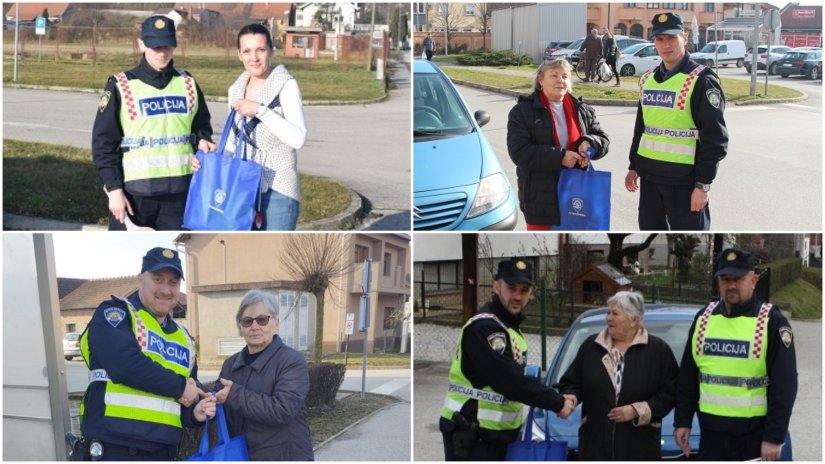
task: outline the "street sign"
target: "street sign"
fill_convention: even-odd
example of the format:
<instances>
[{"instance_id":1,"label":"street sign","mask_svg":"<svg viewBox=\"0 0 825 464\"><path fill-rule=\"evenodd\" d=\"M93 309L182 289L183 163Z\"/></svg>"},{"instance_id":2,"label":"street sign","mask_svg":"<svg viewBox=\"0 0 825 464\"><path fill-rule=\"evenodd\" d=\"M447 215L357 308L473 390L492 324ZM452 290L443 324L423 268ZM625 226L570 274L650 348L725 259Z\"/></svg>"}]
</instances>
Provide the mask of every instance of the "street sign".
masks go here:
<instances>
[{"instance_id":1,"label":"street sign","mask_svg":"<svg viewBox=\"0 0 825 464\"><path fill-rule=\"evenodd\" d=\"M345 335L353 335L354 333L354 321L352 320L347 320L346 322L345 331Z\"/></svg>"},{"instance_id":2,"label":"street sign","mask_svg":"<svg viewBox=\"0 0 825 464\"><path fill-rule=\"evenodd\" d=\"M35 21L35 25L36 35L45 35L46 31L46 18L44 17L36 17Z\"/></svg>"},{"instance_id":3,"label":"street sign","mask_svg":"<svg viewBox=\"0 0 825 464\"><path fill-rule=\"evenodd\" d=\"M768 31L773 32L781 26L781 20L779 11L775 9L769 9L764 15L764 26Z\"/></svg>"}]
</instances>

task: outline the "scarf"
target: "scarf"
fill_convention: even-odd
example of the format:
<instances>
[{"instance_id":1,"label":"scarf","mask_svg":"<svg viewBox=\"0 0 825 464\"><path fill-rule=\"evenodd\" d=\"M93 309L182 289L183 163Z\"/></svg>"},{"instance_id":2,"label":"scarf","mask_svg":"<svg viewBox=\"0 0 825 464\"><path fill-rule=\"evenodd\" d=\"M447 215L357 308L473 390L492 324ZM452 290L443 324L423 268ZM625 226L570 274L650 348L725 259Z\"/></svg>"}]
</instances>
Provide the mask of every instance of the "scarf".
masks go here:
<instances>
[{"instance_id":1,"label":"scarf","mask_svg":"<svg viewBox=\"0 0 825 464\"><path fill-rule=\"evenodd\" d=\"M576 151L576 142L582 137L582 132L574 105L573 98L570 94L565 94L563 101L563 108L567 127L568 141L568 145L567 150ZM542 91L538 92L542 105L547 109L551 116L553 122L554 128L553 136L555 145L559 147L558 128L556 121L556 115L550 106L550 102Z\"/></svg>"}]
</instances>

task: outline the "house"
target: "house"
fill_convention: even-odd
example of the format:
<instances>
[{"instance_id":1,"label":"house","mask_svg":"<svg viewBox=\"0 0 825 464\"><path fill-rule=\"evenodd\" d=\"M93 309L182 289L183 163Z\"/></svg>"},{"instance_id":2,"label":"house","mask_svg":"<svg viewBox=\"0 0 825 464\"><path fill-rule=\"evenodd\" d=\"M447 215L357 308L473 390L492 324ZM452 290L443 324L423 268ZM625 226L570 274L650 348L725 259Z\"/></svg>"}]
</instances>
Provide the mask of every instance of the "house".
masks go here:
<instances>
[{"instance_id":1,"label":"house","mask_svg":"<svg viewBox=\"0 0 825 464\"><path fill-rule=\"evenodd\" d=\"M318 304L314 296L302 290L300 283L293 278L283 264L285 251L290 235L278 234L180 234L175 242L185 249L188 303L193 335L199 340L199 361L201 365L220 366L226 358L244 347L235 320L238 305L246 291L255 288L272 292L279 303L279 334L286 344L300 351L310 351L314 345ZM404 306L410 294L410 249L408 236L399 234L314 234L334 238L336 258L345 274L334 278L323 297L323 353L362 351L364 335L356 329L347 337L347 318L353 318L357 322L360 316L361 279L364 259L371 258L369 329L367 333L367 351L371 352L397 346L402 338L398 321L403 315Z\"/></svg>"},{"instance_id":2,"label":"house","mask_svg":"<svg viewBox=\"0 0 825 464\"><path fill-rule=\"evenodd\" d=\"M359 10L357 3L353 2L338 2L330 3L309 2L296 5L295 22L295 26L302 27L316 27L323 26L315 18L317 11L327 12L329 16L329 29L336 31L351 31L355 23L357 14ZM325 5L330 5L330 9L325 9Z\"/></svg>"},{"instance_id":3,"label":"house","mask_svg":"<svg viewBox=\"0 0 825 464\"><path fill-rule=\"evenodd\" d=\"M5 20L13 22L16 18L16 7L19 7L19 13L20 21L33 21L38 17L42 16L45 10L48 14L48 22L59 22L63 20L67 14L74 10L75 5L71 3L4 3L5 15Z\"/></svg>"},{"instance_id":4,"label":"house","mask_svg":"<svg viewBox=\"0 0 825 464\"><path fill-rule=\"evenodd\" d=\"M781 42L786 45L793 47L807 46L822 47L822 32L823 26L822 5L810 5L802 6L798 4L789 3L780 11L781 25Z\"/></svg>"}]
</instances>

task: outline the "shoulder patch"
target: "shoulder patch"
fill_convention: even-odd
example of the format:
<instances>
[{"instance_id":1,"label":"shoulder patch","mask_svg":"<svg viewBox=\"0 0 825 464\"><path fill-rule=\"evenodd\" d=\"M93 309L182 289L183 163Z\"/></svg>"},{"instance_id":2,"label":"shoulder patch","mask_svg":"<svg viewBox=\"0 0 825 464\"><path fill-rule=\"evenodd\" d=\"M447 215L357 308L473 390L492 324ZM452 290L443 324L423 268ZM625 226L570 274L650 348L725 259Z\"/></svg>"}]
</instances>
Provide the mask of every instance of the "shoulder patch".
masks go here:
<instances>
[{"instance_id":1,"label":"shoulder patch","mask_svg":"<svg viewBox=\"0 0 825 464\"><path fill-rule=\"evenodd\" d=\"M718 89L713 88L706 90L706 94L708 101L714 108L719 109L721 105L722 99L721 93Z\"/></svg>"},{"instance_id":2,"label":"shoulder patch","mask_svg":"<svg viewBox=\"0 0 825 464\"><path fill-rule=\"evenodd\" d=\"M104 91L99 100L98 105L99 111L102 112L106 109L108 105L111 98L111 93L109 90L105 90L107 91Z\"/></svg>"},{"instance_id":3,"label":"shoulder patch","mask_svg":"<svg viewBox=\"0 0 825 464\"><path fill-rule=\"evenodd\" d=\"M488 343L493 350L494 351L500 354L503 354L506 348L506 337L505 333L501 332L495 332L487 337Z\"/></svg>"},{"instance_id":4,"label":"shoulder patch","mask_svg":"<svg viewBox=\"0 0 825 464\"><path fill-rule=\"evenodd\" d=\"M780 338L782 342L786 348L790 348L793 341L793 334L791 328L788 326L784 326L779 328L779 332Z\"/></svg>"},{"instance_id":5,"label":"shoulder patch","mask_svg":"<svg viewBox=\"0 0 825 464\"><path fill-rule=\"evenodd\" d=\"M124 320L126 316L126 312L122 309L117 307L108 307L103 310L104 316L108 323L114 327L116 327Z\"/></svg>"}]
</instances>

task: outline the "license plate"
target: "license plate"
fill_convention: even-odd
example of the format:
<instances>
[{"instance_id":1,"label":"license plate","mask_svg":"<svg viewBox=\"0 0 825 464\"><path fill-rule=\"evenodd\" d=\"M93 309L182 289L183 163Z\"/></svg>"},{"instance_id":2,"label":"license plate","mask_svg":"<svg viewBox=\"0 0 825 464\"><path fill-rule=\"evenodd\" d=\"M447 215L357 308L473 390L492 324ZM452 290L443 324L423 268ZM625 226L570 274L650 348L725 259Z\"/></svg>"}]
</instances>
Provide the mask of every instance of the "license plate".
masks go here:
<instances>
[{"instance_id":1,"label":"license plate","mask_svg":"<svg viewBox=\"0 0 825 464\"><path fill-rule=\"evenodd\" d=\"M789 63L785 63L784 65L783 63L783 66L788 67L792 67L793 65Z\"/></svg>"}]
</instances>

